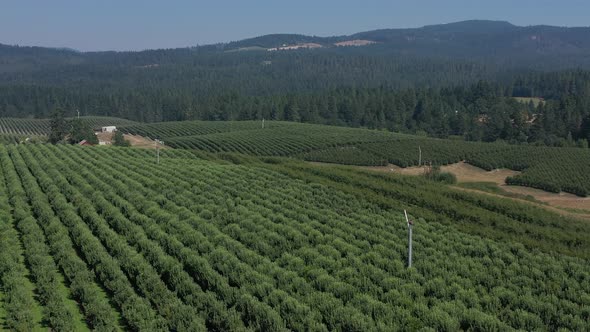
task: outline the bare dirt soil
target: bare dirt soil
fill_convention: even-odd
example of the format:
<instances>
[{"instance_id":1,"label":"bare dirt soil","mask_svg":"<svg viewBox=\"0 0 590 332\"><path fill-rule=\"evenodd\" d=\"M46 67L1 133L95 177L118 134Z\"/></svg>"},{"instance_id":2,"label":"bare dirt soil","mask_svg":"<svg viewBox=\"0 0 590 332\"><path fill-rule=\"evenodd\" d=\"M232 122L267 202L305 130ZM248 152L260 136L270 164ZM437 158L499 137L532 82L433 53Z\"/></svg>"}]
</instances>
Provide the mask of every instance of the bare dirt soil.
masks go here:
<instances>
[{"instance_id":1,"label":"bare dirt soil","mask_svg":"<svg viewBox=\"0 0 590 332\"><path fill-rule=\"evenodd\" d=\"M533 188L514 186L502 185L501 188L510 192L534 196L533 197L538 200L553 206L570 209L586 210L590 216L590 197L579 197L575 195L563 192L559 193L552 193Z\"/></svg>"},{"instance_id":2,"label":"bare dirt soil","mask_svg":"<svg viewBox=\"0 0 590 332\"><path fill-rule=\"evenodd\" d=\"M494 182L502 189L509 192L524 195L529 195L540 201L556 207L563 208L588 210L588 214L590 214L590 197L579 197L575 195L567 193L552 193L537 189L528 187L506 185L505 182L506 177L519 174L520 172L504 169L500 169L491 171L487 171L463 162L441 167L441 170L455 174L457 178L458 182Z\"/></svg>"},{"instance_id":3,"label":"bare dirt soil","mask_svg":"<svg viewBox=\"0 0 590 332\"><path fill-rule=\"evenodd\" d=\"M97 138L98 138L99 142L107 142L107 144L111 144L114 134L112 131L111 133L105 132L101 132L96 134Z\"/></svg>"},{"instance_id":4,"label":"bare dirt soil","mask_svg":"<svg viewBox=\"0 0 590 332\"><path fill-rule=\"evenodd\" d=\"M425 168L416 166L412 167L403 168L393 164L389 164L386 166L359 166L359 168L364 169L383 172L391 172L399 174L408 175L421 175L425 173Z\"/></svg>"},{"instance_id":5,"label":"bare dirt soil","mask_svg":"<svg viewBox=\"0 0 590 332\"><path fill-rule=\"evenodd\" d=\"M520 174L520 172L507 169L498 169L490 171L487 171L464 162L457 163L440 167L442 172L450 172L456 176L458 182L493 182L499 185L504 185L506 177Z\"/></svg>"},{"instance_id":6,"label":"bare dirt soil","mask_svg":"<svg viewBox=\"0 0 590 332\"><path fill-rule=\"evenodd\" d=\"M155 149L156 147L155 142L152 140L142 136L136 135L124 134L124 138L130 142L131 146L136 147L142 148ZM169 149L170 147L163 145L159 145L160 150L161 149Z\"/></svg>"},{"instance_id":7,"label":"bare dirt soil","mask_svg":"<svg viewBox=\"0 0 590 332\"><path fill-rule=\"evenodd\" d=\"M538 203L527 200L516 198L509 198L526 204L534 205L540 208L548 210L563 216L581 219L590 220L590 209L587 213L581 210L577 211L565 210L563 206L554 205L548 202L547 203L548 205ZM463 191L471 192L497 197L504 198L508 197L496 194L478 190L458 187L454 186L454 188ZM525 189L531 189L533 188L519 187ZM537 199L539 197L534 197ZM529 193L526 194L529 195Z\"/></svg>"},{"instance_id":8,"label":"bare dirt soil","mask_svg":"<svg viewBox=\"0 0 590 332\"><path fill-rule=\"evenodd\" d=\"M499 185L504 184L506 177L519 174L520 172L504 169L499 169L491 171L486 171L482 169L463 162L441 166L441 171L453 173L457 178L458 182L493 182ZM387 172L392 172L407 175L421 175L425 173L426 167L421 167L417 166L402 168L392 164L385 166L364 166L360 168L378 171Z\"/></svg>"}]
</instances>

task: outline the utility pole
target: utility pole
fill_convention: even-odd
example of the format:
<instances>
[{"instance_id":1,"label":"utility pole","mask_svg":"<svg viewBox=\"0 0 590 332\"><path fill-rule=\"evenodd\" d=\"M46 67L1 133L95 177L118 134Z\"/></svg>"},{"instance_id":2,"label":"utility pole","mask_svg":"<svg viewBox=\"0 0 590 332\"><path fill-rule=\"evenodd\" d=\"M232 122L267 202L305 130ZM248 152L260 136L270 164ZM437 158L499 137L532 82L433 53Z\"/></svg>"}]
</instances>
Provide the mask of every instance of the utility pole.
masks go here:
<instances>
[{"instance_id":1,"label":"utility pole","mask_svg":"<svg viewBox=\"0 0 590 332\"><path fill-rule=\"evenodd\" d=\"M404 210L405 217L407 222L408 230L408 268L411 268L412 264L412 233L413 221L409 219L406 210Z\"/></svg>"},{"instance_id":2,"label":"utility pole","mask_svg":"<svg viewBox=\"0 0 590 332\"><path fill-rule=\"evenodd\" d=\"M419 145L419 167L421 166L422 154L421 148Z\"/></svg>"}]
</instances>

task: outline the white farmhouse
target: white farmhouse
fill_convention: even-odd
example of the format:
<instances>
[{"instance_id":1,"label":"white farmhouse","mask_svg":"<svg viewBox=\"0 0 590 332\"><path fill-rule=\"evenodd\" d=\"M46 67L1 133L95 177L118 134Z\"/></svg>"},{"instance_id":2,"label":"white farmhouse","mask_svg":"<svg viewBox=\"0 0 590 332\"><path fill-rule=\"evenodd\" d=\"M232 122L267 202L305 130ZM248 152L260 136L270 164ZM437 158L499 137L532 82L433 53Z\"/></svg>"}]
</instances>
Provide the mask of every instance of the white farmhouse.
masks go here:
<instances>
[{"instance_id":1,"label":"white farmhouse","mask_svg":"<svg viewBox=\"0 0 590 332\"><path fill-rule=\"evenodd\" d=\"M116 126L104 126L103 128L102 126L101 132L106 133L104 132L108 133L111 133L117 131Z\"/></svg>"}]
</instances>

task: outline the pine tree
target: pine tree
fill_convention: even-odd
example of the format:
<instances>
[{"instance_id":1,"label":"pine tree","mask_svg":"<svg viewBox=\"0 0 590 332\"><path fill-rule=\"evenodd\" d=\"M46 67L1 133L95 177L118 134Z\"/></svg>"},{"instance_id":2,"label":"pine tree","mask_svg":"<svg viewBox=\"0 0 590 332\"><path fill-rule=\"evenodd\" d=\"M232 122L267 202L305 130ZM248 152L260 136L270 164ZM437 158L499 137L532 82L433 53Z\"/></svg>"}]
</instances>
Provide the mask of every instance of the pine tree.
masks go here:
<instances>
[{"instance_id":1,"label":"pine tree","mask_svg":"<svg viewBox=\"0 0 590 332\"><path fill-rule=\"evenodd\" d=\"M125 147L130 146L130 142L127 140L125 140L123 135L122 132L117 130L114 135L113 141L113 145L116 146L121 146Z\"/></svg>"},{"instance_id":2,"label":"pine tree","mask_svg":"<svg viewBox=\"0 0 590 332\"><path fill-rule=\"evenodd\" d=\"M55 144L63 140L67 133L67 124L65 118L64 111L61 109L55 109L52 114L50 122L50 128L49 143Z\"/></svg>"},{"instance_id":3,"label":"pine tree","mask_svg":"<svg viewBox=\"0 0 590 332\"><path fill-rule=\"evenodd\" d=\"M68 139L70 143L75 144L85 140L92 144L98 144L98 139L89 124L79 119L75 119L70 121L71 129L69 135L69 139Z\"/></svg>"}]
</instances>

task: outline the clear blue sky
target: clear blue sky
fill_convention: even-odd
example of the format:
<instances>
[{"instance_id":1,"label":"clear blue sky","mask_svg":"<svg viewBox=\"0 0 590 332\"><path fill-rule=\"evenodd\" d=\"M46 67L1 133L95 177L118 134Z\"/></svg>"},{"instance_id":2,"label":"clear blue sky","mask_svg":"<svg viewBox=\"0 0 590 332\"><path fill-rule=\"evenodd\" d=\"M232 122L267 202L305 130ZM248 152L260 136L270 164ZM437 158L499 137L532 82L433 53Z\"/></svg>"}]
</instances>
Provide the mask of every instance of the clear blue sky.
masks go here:
<instances>
[{"instance_id":1,"label":"clear blue sky","mask_svg":"<svg viewBox=\"0 0 590 332\"><path fill-rule=\"evenodd\" d=\"M151 48L166 48L190 46L230 41L272 33L296 33L323 36L349 34L362 31L383 28L418 27L431 24L446 23L470 19L482 19L505 20L518 25L530 25L543 24L563 26L590 26L590 0L498 0L490 1L468 0L416 0L412 1L380 0L212 0L208 1L164 0L0 0L0 43L11 44L75 48L83 51L98 50L139 50Z\"/></svg>"}]
</instances>

